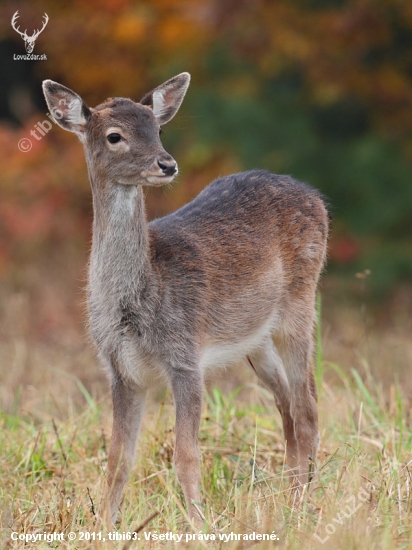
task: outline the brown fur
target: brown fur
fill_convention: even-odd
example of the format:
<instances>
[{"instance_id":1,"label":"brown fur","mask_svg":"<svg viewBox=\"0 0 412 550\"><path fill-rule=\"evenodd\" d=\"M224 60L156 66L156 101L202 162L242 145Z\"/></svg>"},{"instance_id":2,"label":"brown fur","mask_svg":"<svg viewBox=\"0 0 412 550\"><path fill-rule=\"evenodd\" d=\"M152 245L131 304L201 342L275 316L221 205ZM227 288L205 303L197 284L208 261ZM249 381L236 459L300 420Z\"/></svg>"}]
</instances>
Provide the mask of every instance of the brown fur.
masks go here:
<instances>
[{"instance_id":1,"label":"brown fur","mask_svg":"<svg viewBox=\"0 0 412 550\"><path fill-rule=\"evenodd\" d=\"M124 98L111 99L94 109L89 109L78 95L58 84L45 80L44 91L51 111L65 99L66 105L58 121L61 126L76 133L84 144L92 188L94 209L93 242L90 264L89 287L90 327L102 362L111 376L114 414L113 433L108 466L108 493L109 515L114 521L120 502L122 490L131 466L147 389L163 380L169 381L176 407L176 428L175 467L192 517L200 521L199 511L191 502L200 500L199 483L200 470L197 437L202 406L203 377L206 371L248 358L262 382L271 389L282 417L292 481L297 487L307 483L310 472L310 461L315 459L319 441L317 419L316 388L310 366L317 282L325 260L329 217L322 199L317 191L288 177L257 170L219 178L190 203L170 215L147 224L142 186L169 183L176 168L175 162L162 147L158 128L172 118L179 107L189 82L188 73L182 73L146 95L141 105ZM110 143L107 136L114 133L122 136L118 143Z\"/></svg>"}]
</instances>

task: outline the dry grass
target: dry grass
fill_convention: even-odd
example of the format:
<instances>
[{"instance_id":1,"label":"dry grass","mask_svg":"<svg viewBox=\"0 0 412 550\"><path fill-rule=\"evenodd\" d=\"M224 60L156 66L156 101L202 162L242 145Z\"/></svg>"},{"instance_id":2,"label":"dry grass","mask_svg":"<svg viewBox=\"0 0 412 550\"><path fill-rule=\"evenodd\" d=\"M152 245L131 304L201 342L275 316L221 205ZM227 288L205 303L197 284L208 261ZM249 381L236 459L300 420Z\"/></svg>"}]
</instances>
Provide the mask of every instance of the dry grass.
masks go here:
<instances>
[{"instance_id":1,"label":"dry grass","mask_svg":"<svg viewBox=\"0 0 412 550\"><path fill-rule=\"evenodd\" d=\"M222 548L351 549L355 548L398 549L412 547L411 483L410 467L412 439L407 365L412 363L408 324L393 321L390 330L366 322L357 311L342 307L332 316L326 302L324 314L334 320L324 323L324 359L318 354L317 372L322 381L319 405L322 443L318 458L318 474L311 494L299 505L295 504L288 489L280 420L268 391L258 385L249 368L229 373L219 383L223 391L210 384L206 395L200 432L203 508L206 520L203 532L215 535L216 542L183 542L192 531L186 521L181 492L172 467L173 435L173 409L170 393L155 394L144 421L134 468L124 495L121 519L115 530L120 533L132 531L155 511L160 512L138 533L141 540L132 547L151 548ZM0 462L0 519L3 548L125 548L126 541L67 541L68 532L96 533L95 512L102 494L110 433L111 408L106 381L96 366L92 349L80 340L60 345L31 340L25 328L16 322L26 316L21 300L8 296L5 305L9 315L14 315L13 329L3 324L3 338L0 344L1 401ZM65 542L12 543L9 538L12 531L26 534L64 532ZM221 541L218 537L252 533L277 534L278 541ZM149 533L184 535L181 542L145 541ZM394 350L390 367L385 369L390 349Z\"/></svg>"}]
</instances>

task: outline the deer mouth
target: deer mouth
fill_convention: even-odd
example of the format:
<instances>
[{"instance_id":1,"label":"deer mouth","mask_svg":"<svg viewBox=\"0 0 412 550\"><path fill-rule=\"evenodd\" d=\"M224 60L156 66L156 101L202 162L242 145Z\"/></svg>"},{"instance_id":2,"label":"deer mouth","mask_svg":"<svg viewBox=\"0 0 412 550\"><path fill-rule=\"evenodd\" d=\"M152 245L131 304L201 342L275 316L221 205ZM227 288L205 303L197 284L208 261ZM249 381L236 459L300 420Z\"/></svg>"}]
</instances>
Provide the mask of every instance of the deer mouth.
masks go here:
<instances>
[{"instance_id":1,"label":"deer mouth","mask_svg":"<svg viewBox=\"0 0 412 550\"><path fill-rule=\"evenodd\" d=\"M161 174L148 174L144 177L150 184L155 185L164 185L170 183L174 178L176 174L171 175Z\"/></svg>"}]
</instances>

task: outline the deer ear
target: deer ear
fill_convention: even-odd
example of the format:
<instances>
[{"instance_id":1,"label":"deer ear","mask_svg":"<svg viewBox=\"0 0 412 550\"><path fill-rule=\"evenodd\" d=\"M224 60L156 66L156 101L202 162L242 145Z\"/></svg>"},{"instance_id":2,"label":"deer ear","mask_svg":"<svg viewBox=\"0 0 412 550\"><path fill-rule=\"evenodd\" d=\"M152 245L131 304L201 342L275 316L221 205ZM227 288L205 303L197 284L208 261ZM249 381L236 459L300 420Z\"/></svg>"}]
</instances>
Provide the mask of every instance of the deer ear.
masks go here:
<instances>
[{"instance_id":1,"label":"deer ear","mask_svg":"<svg viewBox=\"0 0 412 550\"><path fill-rule=\"evenodd\" d=\"M43 90L46 101L51 114L55 122L63 128L77 134L81 140L84 138L86 125L87 121L91 115L90 109L86 105L80 96L64 86L51 80L45 80L43 83Z\"/></svg>"},{"instance_id":2,"label":"deer ear","mask_svg":"<svg viewBox=\"0 0 412 550\"><path fill-rule=\"evenodd\" d=\"M158 120L160 125L166 124L168 122L174 117L182 102L188 88L190 81L190 74L185 72L170 79L144 96L140 102L142 104L150 107Z\"/></svg>"}]
</instances>

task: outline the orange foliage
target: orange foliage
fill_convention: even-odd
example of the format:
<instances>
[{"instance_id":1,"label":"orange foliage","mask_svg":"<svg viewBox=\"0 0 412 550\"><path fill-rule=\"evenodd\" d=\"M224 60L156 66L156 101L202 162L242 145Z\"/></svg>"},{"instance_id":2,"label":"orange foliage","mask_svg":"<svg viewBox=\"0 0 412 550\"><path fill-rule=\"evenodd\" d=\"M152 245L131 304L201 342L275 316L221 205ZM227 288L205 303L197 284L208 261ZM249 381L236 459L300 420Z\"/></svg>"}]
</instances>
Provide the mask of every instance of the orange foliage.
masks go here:
<instances>
[{"instance_id":1,"label":"orange foliage","mask_svg":"<svg viewBox=\"0 0 412 550\"><path fill-rule=\"evenodd\" d=\"M343 3L342 7L310 9L310 3L286 0L183 0L147 0L140 2L129 0L77 0L68 3L55 0L22 0L19 4L20 13L41 13L46 10L51 18L46 30L39 37L35 50L47 53L48 62L39 62L36 69L40 78L51 78L62 82L80 93L91 106L111 95L123 95L138 99L150 88L181 70L193 72L194 82L207 83L209 76L204 60L210 50L217 42L231 50L233 56L253 62L262 80L291 67L299 71L312 101L319 104L332 103L338 98L354 96L374 107L374 122L381 132L404 137L405 150L412 151L410 140L412 125L412 54L399 47L396 56L384 55L394 40L391 24L394 20L412 32L412 7L410 2L358 0ZM46 108L17 131L3 124L0 128L1 193L6 199L0 205L0 266L15 255L21 242L59 241L85 231L91 217L91 203L83 154L78 141L55 127L39 142L32 138L33 149L27 153L19 151L17 145L21 138L29 137L35 123L45 118ZM174 195L161 191L149 195L149 213L158 215L178 206L197 192L218 170L237 169L239 165L228 152L221 157L205 151L188 139L179 150L180 165L186 166L185 185L177 184ZM255 94L261 81L243 76L222 77L221 90L224 94ZM1 25L0 33L17 42L21 40L8 25ZM9 21L16 7L9 3L1 8L2 19ZM353 247L341 242L341 257L355 254ZM180 126L186 131L184 114Z\"/></svg>"}]
</instances>

